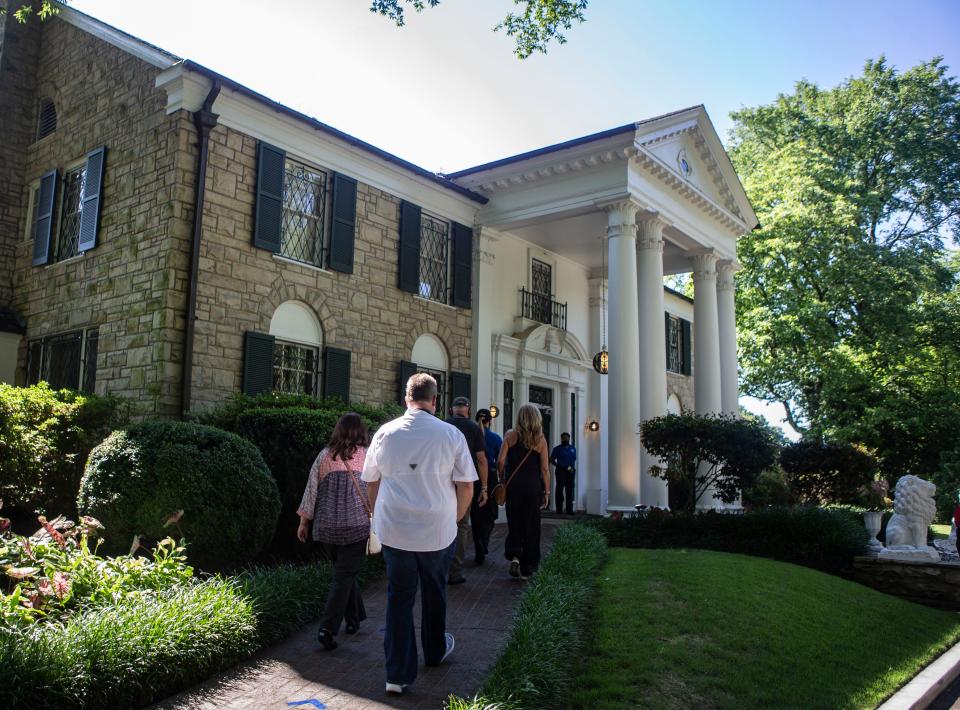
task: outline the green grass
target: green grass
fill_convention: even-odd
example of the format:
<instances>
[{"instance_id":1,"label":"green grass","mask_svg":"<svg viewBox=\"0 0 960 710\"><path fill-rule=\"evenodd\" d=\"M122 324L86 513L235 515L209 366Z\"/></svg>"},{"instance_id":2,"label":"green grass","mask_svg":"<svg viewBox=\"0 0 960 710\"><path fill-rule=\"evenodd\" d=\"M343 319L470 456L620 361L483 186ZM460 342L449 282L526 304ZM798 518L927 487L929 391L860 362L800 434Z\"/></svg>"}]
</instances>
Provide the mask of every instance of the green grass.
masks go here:
<instances>
[{"instance_id":1,"label":"green grass","mask_svg":"<svg viewBox=\"0 0 960 710\"><path fill-rule=\"evenodd\" d=\"M949 536L951 528L951 524L931 524L930 527L935 538L940 539L947 539Z\"/></svg>"},{"instance_id":2,"label":"green grass","mask_svg":"<svg viewBox=\"0 0 960 710\"><path fill-rule=\"evenodd\" d=\"M622 708L873 708L960 637L958 616L913 604L814 570L765 559L710 551L613 549L603 570L591 625L592 637L581 662L569 664L574 676L569 708L616 710Z\"/></svg>"}]
</instances>

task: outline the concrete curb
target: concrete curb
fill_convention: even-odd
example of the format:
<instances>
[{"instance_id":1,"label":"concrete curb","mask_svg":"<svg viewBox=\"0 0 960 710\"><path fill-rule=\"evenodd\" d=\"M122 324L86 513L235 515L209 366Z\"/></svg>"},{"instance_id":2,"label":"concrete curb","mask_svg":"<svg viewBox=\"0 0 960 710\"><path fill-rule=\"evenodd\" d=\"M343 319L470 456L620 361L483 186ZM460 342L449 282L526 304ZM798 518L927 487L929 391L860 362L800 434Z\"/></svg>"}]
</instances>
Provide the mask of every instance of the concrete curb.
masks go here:
<instances>
[{"instance_id":1,"label":"concrete curb","mask_svg":"<svg viewBox=\"0 0 960 710\"><path fill-rule=\"evenodd\" d=\"M960 675L960 642L951 648L926 667L906 685L899 690L878 708L880 710L925 710L939 695L948 686Z\"/></svg>"}]
</instances>

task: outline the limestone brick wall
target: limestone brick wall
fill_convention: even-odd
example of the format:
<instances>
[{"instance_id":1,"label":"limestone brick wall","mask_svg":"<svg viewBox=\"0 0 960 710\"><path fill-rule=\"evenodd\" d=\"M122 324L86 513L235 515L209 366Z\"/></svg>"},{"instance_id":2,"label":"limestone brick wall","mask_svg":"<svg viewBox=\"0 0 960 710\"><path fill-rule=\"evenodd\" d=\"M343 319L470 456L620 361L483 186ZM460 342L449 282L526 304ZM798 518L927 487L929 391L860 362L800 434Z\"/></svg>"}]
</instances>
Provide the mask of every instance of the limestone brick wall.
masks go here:
<instances>
[{"instance_id":1,"label":"limestone brick wall","mask_svg":"<svg viewBox=\"0 0 960 710\"><path fill-rule=\"evenodd\" d=\"M257 140L247 135L219 125L211 134L199 282L195 352L193 409L207 407L242 389L243 339L245 331L269 332L270 320L279 304L293 299L308 305L321 324L325 344L351 350L351 399L374 403L397 401L398 360L409 359L417 336L433 332L447 346L452 370L470 372L472 310L455 308L419 298L397 289L399 211L400 199L363 183L363 175L350 176L359 180L354 274L337 273L287 260L252 245Z\"/></svg>"},{"instance_id":2,"label":"limestone brick wall","mask_svg":"<svg viewBox=\"0 0 960 710\"><path fill-rule=\"evenodd\" d=\"M667 395L674 394L680 399L681 407L685 410L694 411L694 385L693 376L686 376L667 371Z\"/></svg>"},{"instance_id":3,"label":"limestone brick wall","mask_svg":"<svg viewBox=\"0 0 960 710\"><path fill-rule=\"evenodd\" d=\"M111 392L134 400L140 414L173 414L178 412L185 299L196 154L188 114L165 115L165 94L153 87L158 69L56 18L43 24L38 63L36 94L53 98L59 115L57 132L27 147L20 196L26 205L31 190L44 172L82 160L89 151L104 144L107 148L97 248L72 259L39 267L31 266L32 248L26 214L21 215L17 239L14 306L27 319L27 340L94 325L99 327L96 392ZM26 343L22 344L17 382L25 382Z\"/></svg>"}]
</instances>

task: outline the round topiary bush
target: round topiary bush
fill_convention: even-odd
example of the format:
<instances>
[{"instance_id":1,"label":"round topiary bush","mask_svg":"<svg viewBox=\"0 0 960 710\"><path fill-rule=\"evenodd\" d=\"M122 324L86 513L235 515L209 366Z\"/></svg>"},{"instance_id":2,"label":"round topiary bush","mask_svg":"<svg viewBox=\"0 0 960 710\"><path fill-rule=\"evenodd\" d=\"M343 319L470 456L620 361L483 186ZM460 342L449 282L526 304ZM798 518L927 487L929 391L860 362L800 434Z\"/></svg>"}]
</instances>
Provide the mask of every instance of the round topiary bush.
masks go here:
<instances>
[{"instance_id":1,"label":"round topiary bush","mask_svg":"<svg viewBox=\"0 0 960 710\"><path fill-rule=\"evenodd\" d=\"M189 559L199 569L214 571L235 568L253 560L273 536L280 509L280 499L276 483L257 448L239 436L209 426L173 421L147 421L114 432L91 452L80 487L78 506L81 513L94 516L104 524L107 546L113 552L127 552L136 534L152 542L167 536L185 537ZM178 522L169 522L180 511L184 511Z\"/></svg>"}]
</instances>

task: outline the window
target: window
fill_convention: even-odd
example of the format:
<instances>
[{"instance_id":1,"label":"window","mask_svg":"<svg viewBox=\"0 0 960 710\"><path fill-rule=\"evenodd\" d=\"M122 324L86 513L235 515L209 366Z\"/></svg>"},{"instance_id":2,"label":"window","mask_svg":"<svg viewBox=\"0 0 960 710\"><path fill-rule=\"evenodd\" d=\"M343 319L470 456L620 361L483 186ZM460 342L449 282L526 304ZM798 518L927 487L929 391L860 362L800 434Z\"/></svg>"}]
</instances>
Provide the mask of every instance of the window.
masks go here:
<instances>
[{"instance_id":1,"label":"window","mask_svg":"<svg viewBox=\"0 0 960 710\"><path fill-rule=\"evenodd\" d=\"M57 128L57 117L56 108L54 103L50 98L45 98L40 101L38 116L36 139L38 141L55 132Z\"/></svg>"},{"instance_id":2,"label":"window","mask_svg":"<svg viewBox=\"0 0 960 710\"><path fill-rule=\"evenodd\" d=\"M678 373L682 373L682 363L681 326L680 319L673 316L669 316L666 321L667 325L667 330L666 334L667 342L667 370L671 372Z\"/></svg>"},{"instance_id":3,"label":"window","mask_svg":"<svg viewBox=\"0 0 960 710\"><path fill-rule=\"evenodd\" d=\"M419 293L422 297L444 303L449 303L450 227L449 223L422 212L421 216L420 245L420 266L419 270L420 280Z\"/></svg>"},{"instance_id":4,"label":"window","mask_svg":"<svg viewBox=\"0 0 960 710\"><path fill-rule=\"evenodd\" d=\"M79 255L79 239L86 173L86 164L67 171L63 178L61 207L59 232L56 250L56 261L61 261Z\"/></svg>"},{"instance_id":5,"label":"window","mask_svg":"<svg viewBox=\"0 0 960 710\"><path fill-rule=\"evenodd\" d=\"M98 347L98 329L91 328L28 341L28 384L32 385L44 380L54 389L68 388L90 392L94 392L96 379L96 362Z\"/></svg>"},{"instance_id":6,"label":"window","mask_svg":"<svg viewBox=\"0 0 960 710\"><path fill-rule=\"evenodd\" d=\"M319 266L323 265L326 245L325 234L328 176L326 172L289 159L285 163L283 194L283 214L281 244L281 254L289 258Z\"/></svg>"},{"instance_id":7,"label":"window","mask_svg":"<svg viewBox=\"0 0 960 710\"><path fill-rule=\"evenodd\" d=\"M319 380L319 348L277 340L274 346L273 375L273 391L294 394L316 395L318 391L317 384Z\"/></svg>"}]
</instances>

